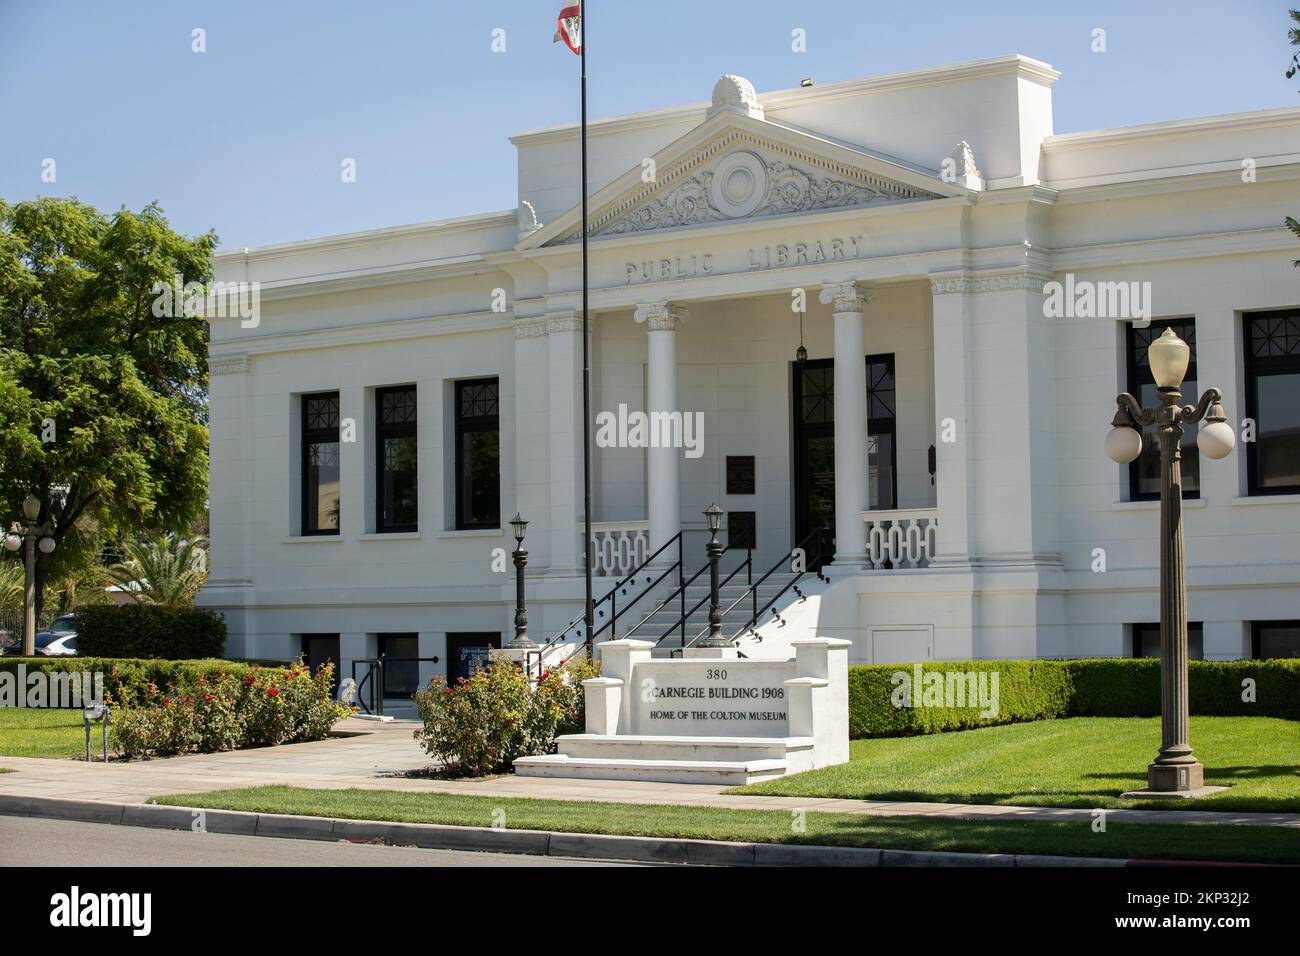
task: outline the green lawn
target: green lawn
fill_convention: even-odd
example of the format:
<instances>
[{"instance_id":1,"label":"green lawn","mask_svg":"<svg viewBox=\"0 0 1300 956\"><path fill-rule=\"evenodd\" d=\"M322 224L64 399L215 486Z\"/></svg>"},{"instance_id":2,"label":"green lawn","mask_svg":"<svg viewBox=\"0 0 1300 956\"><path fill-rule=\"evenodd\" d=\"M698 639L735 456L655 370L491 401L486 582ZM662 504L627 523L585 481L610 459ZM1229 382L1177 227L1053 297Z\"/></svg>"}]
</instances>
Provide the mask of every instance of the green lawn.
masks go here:
<instances>
[{"instance_id":1,"label":"green lawn","mask_svg":"<svg viewBox=\"0 0 1300 956\"><path fill-rule=\"evenodd\" d=\"M736 789L732 793L1038 806L1275 811L1300 811L1300 723L1274 718L1192 717L1189 740L1206 769L1206 784L1230 786L1229 790L1191 802L1176 800L1120 800L1117 794L1145 786L1145 770L1160 745L1159 718L1079 718L1044 721L914 737L853 740L850 763Z\"/></svg>"},{"instance_id":2,"label":"green lawn","mask_svg":"<svg viewBox=\"0 0 1300 956\"><path fill-rule=\"evenodd\" d=\"M41 709L0 707L0 755L31 757L62 757L85 756L85 734L82 713L79 709ZM92 747L97 753L100 743L100 730L97 725L92 731Z\"/></svg>"},{"instance_id":3,"label":"green lawn","mask_svg":"<svg viewBox=\"0 0 1300 956\"><path fill-rule=\"evenodd\" d=\"M160 797L151 802L180 806L384 821L437 823L480 827L494 824L493 812L504 808L507 828L662 837L679 837L734 841L950 851L1049 854L1081 856L1280 863L1300 861L1300 830L1289 828L1163 824L1109 824L1104 833L1093 833L1090 820L1071 822L936 819L928 817L874 817L837 813L807 812L805 832L793 832L791 811L729 809L688 806L599 803L366 790L323 790L272 786Z\"/></svg>"}]
</instances>

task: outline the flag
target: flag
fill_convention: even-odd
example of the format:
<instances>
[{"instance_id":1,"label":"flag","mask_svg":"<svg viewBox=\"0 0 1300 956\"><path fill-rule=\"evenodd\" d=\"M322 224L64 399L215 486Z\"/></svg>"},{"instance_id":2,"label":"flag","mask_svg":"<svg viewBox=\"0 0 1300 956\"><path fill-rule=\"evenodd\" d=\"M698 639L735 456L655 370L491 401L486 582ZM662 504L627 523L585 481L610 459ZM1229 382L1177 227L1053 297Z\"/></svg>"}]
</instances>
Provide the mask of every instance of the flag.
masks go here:
<instances>
[{"instance_id":1,"label":"flag","mask_svg":"<svg viewBox=\"0 0 1300 956\"><path fill-rule=\"evenodd\" d=\"M557 18L557 30L554 36L554 42L564 42L574 54L582 54L581 0L570 4L562 8Z\"/></svg>"}]
</instances>

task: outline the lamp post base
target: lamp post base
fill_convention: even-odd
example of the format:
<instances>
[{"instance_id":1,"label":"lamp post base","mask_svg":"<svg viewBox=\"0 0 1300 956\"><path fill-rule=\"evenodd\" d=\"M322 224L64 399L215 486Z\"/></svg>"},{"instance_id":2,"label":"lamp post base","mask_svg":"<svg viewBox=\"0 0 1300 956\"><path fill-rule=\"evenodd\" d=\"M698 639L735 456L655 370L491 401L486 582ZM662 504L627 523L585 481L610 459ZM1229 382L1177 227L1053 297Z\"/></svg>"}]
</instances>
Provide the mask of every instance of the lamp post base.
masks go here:
<instances>
[{"instance_id":1,"label":"lamp post base","mask_svg":"<svg viewBox=\"0 0 1300 956\"><path fill-rule=\"evenodd\" d=\"M1201 797L1228 789L1221 786L1205 786L1204 781L1204 766L1198 762L1176 764L1151 764L1148 768L1148 787L1143 790L1129 791L1120 795L1125 798L1186 799Z\"/></svg>"},{"instance_id":2,"label":"lamp post base","mask_svg":"<svg viewBox=\"0 0 1300 956\"><path fill-rule=\"evenodd\" d=\"M738 649L733 646L704 646L697 644L683 650L682 655L684 659L702 659L733 660L738 659Z\"/></svg>"}]
</instances>

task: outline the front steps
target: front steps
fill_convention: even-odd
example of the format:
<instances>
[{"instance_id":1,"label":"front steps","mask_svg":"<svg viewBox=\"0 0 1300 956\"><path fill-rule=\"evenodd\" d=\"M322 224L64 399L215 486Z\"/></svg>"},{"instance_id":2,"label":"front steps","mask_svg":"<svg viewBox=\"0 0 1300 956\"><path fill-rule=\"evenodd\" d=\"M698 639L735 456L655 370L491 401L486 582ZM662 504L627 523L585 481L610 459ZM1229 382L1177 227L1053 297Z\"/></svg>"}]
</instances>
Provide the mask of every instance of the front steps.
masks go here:
<instances>
[{"instance_id":1,"label":"front steps","mask_svg":"<svg viewBox=\"0 0 1300 956\"><path fill-rule=\"evenodd\" d=\"M680 599L675 599L626 631L620 631L620 637L656 641L653 657L657 658L679 656L683 638L680 622L682 606ZM746 638L750 632L741 630L752 614L756 602L746 596L748 585L742 581L733 581L720 587L720 605L723 611L723 633L729 636L741 635ZM707 582L697 581L687 586L685 606L689 616L685 629L685 640L688 645L698 639L708 628L709 601L710 591ZM793 574L777 574L758 586L757 606L761 607L791 581ZM767 610L762 616L759 627L777 622L779 612L802 599L792 590L786 590L776 608Z\"/></svg>"},{"instance_id":2,"label":"front steps","mask_svg":"<svg viewBox=\"0 0 1300 956\"><path fill-rule=\"evenodd\" d=\"M703 737L577 734L558 738L558 754L518 758L513 764L518 775L594 779L642 780L653 782L677 782L737 786L772 779L811 768L815 741L812 737Z\"/></svg>"}]
</instances>

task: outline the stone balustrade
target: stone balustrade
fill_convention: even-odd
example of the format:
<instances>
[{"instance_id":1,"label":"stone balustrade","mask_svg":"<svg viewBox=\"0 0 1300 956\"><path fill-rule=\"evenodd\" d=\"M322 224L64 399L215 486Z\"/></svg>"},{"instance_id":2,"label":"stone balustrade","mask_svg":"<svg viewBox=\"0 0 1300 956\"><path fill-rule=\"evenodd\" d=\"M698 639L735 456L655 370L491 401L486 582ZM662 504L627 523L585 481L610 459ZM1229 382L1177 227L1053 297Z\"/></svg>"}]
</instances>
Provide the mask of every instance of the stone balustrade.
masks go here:
<instances>
[{"instance_id":1,"label":"stone balustrade","mask_svg":"<svg viewBox=\"0 0 1300 956\"><path fill-rule=\"evenodd\" d=\"M934 508L914 508L862 512L862 516L866 526L866 554L869 568L877 569L923 568L929 566L936 549L938 510Z\"/></svg>"}]
</instances>

